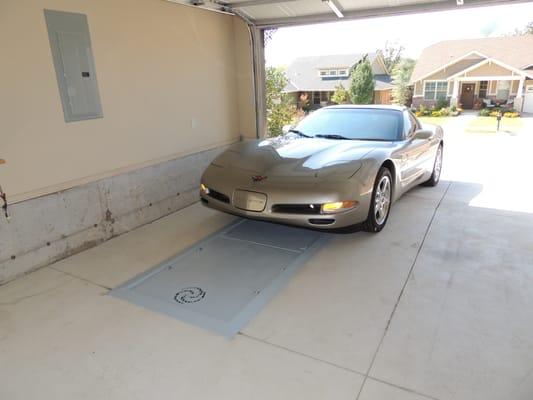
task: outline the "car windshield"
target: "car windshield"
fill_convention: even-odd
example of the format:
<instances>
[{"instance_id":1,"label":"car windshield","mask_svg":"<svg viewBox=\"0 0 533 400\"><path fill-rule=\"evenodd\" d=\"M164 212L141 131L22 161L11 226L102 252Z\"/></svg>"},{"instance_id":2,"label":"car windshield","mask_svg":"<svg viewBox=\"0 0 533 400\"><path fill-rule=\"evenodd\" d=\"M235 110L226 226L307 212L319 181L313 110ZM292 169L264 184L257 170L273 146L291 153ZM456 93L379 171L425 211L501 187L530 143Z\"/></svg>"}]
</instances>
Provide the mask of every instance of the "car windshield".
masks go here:
<instances>
[{"instance_id":1,"label":"car windshield","mask_svg":"<svg viewBox=\"0 0 533 400\"><path fill-rule=\"evenodd\" d=\"M344 139L357 140L395 141L400 139L403 126L403 116L401 111L390 109L364 108L330 108L316 111L305 118L292 131L302 136L319 137L340 140Z\"/></svg>"}]
</instances>

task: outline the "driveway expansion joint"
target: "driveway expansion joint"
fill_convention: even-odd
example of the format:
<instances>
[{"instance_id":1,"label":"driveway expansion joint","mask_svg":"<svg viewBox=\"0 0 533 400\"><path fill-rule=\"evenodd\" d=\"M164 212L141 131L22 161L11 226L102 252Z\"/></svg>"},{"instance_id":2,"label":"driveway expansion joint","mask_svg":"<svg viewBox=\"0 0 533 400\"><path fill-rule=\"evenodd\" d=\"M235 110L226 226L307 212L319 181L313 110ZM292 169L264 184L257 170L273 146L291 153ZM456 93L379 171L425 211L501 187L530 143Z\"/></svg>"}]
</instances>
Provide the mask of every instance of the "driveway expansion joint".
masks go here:
<instances>
[{"instance_id":1,"label":"driveway expansion joint","mask_svg":"<svg viewBox=\"0 0 533 400\"><path fill-rule=\"evenodd\" d=\"M355 400L359 400L366 382L374 365L375 361L385 339L397 309L402 298L408 283L410 280L417 262L419 256L421 252L436 215L453 182L449 181L441 197L434 210L419 246L414 259L393 308L375 352L365 375L363 382L357 395ZM411 389L407 390L417 393ZM426 394L425 397L429 397Z\"/></svg>"},{"instance_id":2,"label":"driveway expansion joint","mask_svg":"<svg viewBox=\"0 0 533 400\"><path fill-rule=\"evenodd\" d=\"M441 400L441 399L428 395L406 387L389 382L369 375L368 378L376 382L384 384L395 388L418 396L426 398L429 400Z\"/></svg>"},{"instance_id":3,"label":"driveway expansion joint","mask_svg":"<svg viewBox=\"0 0 533 400\"><path fill-rule=\"evenodd\" d=\"M323 363L342 370L364 377L365 373L346 367L312 356L289 348L278 344L273 343L263 339L258 338L242 332L239 332L238 335L254 341L286 351L318 362Z\"/></svg>"},{"instance_id":4,"label":"driveway expansion joint","mask_svg":"<svg viewBox=\"0 0 533 400\"><path fill-rule=\"evenodd\" d=\"M112 289L108 287L97 283L87 279L68 272L66 272L51 265L50 265L45 268L49 268L57 272L64 274L73 278L90 284L106 290L109 291Z\"/></svg>"}]
</instances>

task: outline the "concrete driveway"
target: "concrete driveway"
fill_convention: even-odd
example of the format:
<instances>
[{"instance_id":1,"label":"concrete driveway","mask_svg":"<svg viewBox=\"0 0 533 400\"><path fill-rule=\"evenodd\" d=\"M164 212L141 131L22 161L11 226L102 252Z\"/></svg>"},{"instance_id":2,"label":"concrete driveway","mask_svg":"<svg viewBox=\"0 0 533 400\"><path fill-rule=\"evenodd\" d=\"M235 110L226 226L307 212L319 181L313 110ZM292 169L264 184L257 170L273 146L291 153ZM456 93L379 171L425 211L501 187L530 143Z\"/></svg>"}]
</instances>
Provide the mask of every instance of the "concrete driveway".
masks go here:
<instances>
[{"instance_id":1,"label":"concrete driveway","mask_svg":"<svg viewBox=\"0 0 533 400\"><path fill-rule=\"evenodd\" d=\"M453 120L446 125L445 166L443 180L437 188L416 188L395 205L387 228L377 235L363 233L337 235L292 278L291 283L232 341L106 295L110 289L183 249L230 222L233 218L196 205L0 287L0 399L7 399L239 399L482 400L529 400L533 398L533 207L529 159L533 143L533 124L528 120L524 132L518 135L463 134L470 115Z\"/></svg>"}]
</instances>

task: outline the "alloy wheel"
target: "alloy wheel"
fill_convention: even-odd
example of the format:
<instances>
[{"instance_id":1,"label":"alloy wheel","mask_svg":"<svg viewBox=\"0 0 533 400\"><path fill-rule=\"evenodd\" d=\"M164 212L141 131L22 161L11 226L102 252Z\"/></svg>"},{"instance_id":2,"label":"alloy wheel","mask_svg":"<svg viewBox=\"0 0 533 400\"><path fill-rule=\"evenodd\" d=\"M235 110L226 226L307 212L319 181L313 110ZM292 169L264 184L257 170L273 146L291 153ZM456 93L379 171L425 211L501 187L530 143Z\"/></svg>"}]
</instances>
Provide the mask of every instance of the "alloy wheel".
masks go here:
<instances>
[{"instance_id":1,"label":"alloy wheel","mask_svg":"<svg viewBox=\"0 0 533 400\"><path fill-rule=\"evenodd\" d=\"M434 181L438 181L440 177L442 166L442 146L439 146L436 157L435 161L434 170Z\"/></svg>"},{"instance_id":2,"label":"alloy wheel","mask_svg":"<svg viewBox=\"0 0 533 400\"><path fill-rule=\"evenodd\" d=\"M381 178L376 188L374 211L375 220L378 225L382 225L385 221L388 215L391 199L391 184L389 176L385 175L381 177Z\"/></svg>"}]
</instances>

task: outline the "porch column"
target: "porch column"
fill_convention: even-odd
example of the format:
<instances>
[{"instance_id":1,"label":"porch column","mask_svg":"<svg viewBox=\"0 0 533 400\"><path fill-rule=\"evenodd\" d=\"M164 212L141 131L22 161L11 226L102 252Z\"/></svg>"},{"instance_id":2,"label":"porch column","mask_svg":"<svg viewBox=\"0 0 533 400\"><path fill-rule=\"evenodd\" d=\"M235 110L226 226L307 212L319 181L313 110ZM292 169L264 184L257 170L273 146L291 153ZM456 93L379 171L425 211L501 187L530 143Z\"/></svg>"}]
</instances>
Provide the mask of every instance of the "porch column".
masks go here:
<instances>
[{"instance_id":1,"label":"porch column","mask_svg":"<svg viewBox=\"0 0 533 400\"><path fill-rule=\"evenodd\" d=\"M516 98L522 98L523 89L525 80L526 79L522 76L519 81L519 84Z\"/></svg>"},{"instance_id":2,"label":"porch column","mask_svg":"<svg viewBox=\"0 0 533 400\"><path fill-rule=\"evenodd\" d=\"M522 76L519 81L518 90L517 89L517 94L514 101L514 109L515 109L521 112L522 111L523 101L523 91L525 78L526 77Z\"/></svg>"},{"instance_id":3,"label":"porch column","mask_svg":"<svg viewBox=\"0 0 533 400\"><path fill-rule=\"evenodd\" d=\"M458 105L459 87L459 81L456 79L454 79L453 82L453 88L452 97L449 105L456 106Z\"/></svg>"}]
</instances>

